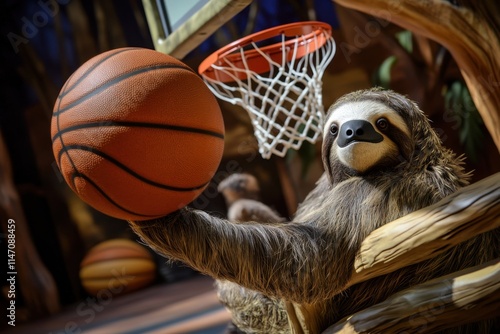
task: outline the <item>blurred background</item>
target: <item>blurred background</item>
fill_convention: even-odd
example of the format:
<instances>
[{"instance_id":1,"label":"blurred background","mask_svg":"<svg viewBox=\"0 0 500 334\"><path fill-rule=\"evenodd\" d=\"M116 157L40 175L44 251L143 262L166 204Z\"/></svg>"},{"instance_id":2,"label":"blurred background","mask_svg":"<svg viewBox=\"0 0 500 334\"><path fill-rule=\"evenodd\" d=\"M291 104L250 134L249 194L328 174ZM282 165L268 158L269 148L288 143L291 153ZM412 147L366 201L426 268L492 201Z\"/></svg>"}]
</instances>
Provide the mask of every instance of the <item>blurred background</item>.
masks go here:
<instances>
[{"instance_id":1,"label":"blurred background","mask_svg":"<svg viewBox=\"0 0 500 334\"><path fill-rule=\"evenodd\" d=\"M50 129L52 109L59 91L66 80L83 62L104 51L127 46L154 48L142 0L3 0L0 4L1 46L0 135L1 141L0 173L2 234L0 238L1 254L7 254L8 218L16 221L16 264L18 274L16 288L16 330L3 317L0 328L29 333L69 332L96 327L98 323L124 317L122 312L109 313L112 308L97 312L103 305L93 306L94 313L86 312L89 298L97 295L85 288L79 270L93 261L87 258L96 245L115 239L137 241L126 222L108 217L92 209L75 196L60 176L52 153ZM217 49L245 35L280 24L310 20L324 21L332 25L337 51L323 78L323 101L326 108L344 93L374 86L381 86L408 95L425 111L446 146L465 156L466 170L473 171L473 182L500 170L500 157L472 101L459 69L448 51L439 44L378 18L342 7L329 0L255 0L181 59L196 71L200 62ZM290 217L322 173L320 144L304 144L299 151L289 152L285 158L261 159L249 117L240 107L220 101L226 128L225 153L216 176L204 195L191 205L224 217L227 209L224 200L216 191L217 183L232 172L247 172L256 176L263 190L261 199L285 217ZM139 300L154 300L146 310L210 291L212 283L180 263L169 262L144 248L135 250L134 256L144 260L137 275L147 275L145 281L134 283L130 291L121 291L104 300L133 313L132 305L144 305ZM8 258L3 256L1 309L9 307ZM194 283L182 287L185 297L173 298L168 288L186 280ZM64 319L65 314L74 318L75 326ZM134 247L120 244L125 253ZM218 325L210 327L215 333L222 328ZM128 260L128 256L117 254L119 260ZM98 320L104 314L108 314L105 320ZM82 301L87 303L77 312Z\"/></svg>"}]
</instances>

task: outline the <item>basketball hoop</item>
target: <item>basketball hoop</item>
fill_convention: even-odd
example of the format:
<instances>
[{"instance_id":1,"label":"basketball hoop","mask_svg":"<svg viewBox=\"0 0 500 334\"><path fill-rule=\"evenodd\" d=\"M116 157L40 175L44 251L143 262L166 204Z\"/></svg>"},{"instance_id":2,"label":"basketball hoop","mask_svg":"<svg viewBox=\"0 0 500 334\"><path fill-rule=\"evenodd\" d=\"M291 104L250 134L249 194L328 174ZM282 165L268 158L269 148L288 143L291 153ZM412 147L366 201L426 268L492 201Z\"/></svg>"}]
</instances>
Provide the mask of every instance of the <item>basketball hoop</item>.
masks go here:
<instances>
[{"instance_id":1,"label":"basketball hoop","mask_svg":"<svg viewBox=\"0 0 500 334\"><path fill-rule=\"evenodd\" d=\"M199 66L199 72L210 89L218 98L243 107L249 114L259 146L259 151L263 158L269 159L273 154L283 157L289 148L298 149L304 140L315 143L321 135L325 116L322 100L322 75L335 54L335 42L331 35L331 27L325 23L312 21L287 24L261 31L240 39L220 49L205 59Z\"/></svg>"}]
</instances>

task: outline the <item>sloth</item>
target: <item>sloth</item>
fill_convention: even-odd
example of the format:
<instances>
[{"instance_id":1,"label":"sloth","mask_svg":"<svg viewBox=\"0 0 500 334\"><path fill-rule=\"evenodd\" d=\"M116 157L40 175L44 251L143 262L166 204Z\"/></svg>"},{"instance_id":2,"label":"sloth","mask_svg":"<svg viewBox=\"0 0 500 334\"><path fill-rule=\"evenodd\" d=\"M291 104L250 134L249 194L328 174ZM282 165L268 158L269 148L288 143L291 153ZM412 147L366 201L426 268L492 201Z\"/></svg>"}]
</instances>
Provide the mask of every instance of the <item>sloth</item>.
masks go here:
<instances>
[{"instance_id":1,"label":"sloth","mask_svg":"<svg viewBox=\"0 0 500 334\"><path fill-rule=\"evenodd\" d=\"M175 260L179 260L201 272L220 280L226 280L285 302L290 324L306 333L319 333L343 318L381 301L398 291L434 278L488 261L499 256L497 230L479 235L433 258L346 288L353 272L355 257L364 238L375 229L402 216L432 204L468 184L469 174L464 172L462 160L443 146L424 114L413 101L393 91L370 89L350 93L340 98L329 108L323 132L322 157L325 171L314 188L299 206L291 222L270 224L248 223L236 223L187 207L158 219L147 221L129 221L131 227L153 250ZM492 322L486 321L452 328L449 332L487 333Z\"/></svg>"},{"instance_id":2,"label":"sloth","mask_svg":"<svg viewBox=\"0 0 500 334\"><path fill-rule=\"evenodd\" d=\"M280 334L289 333L287 314L283 300L266 296L259 292L242 287L235 283L225 280L215 280L218 298L231 314L232 321L226 329L225 334L254 333L267 333ZM229 221L239 223L254 221L260 224L270 224L286 221L271 208L259 201L260 197L260 187L256 178L252 175L245 173L233 173L219 184L218 189L225 199L228 210L227 216Z\"/></svg>"},{"instance_id":3,"label":"sloth","mask_svg":"<svg viewBox=\"0 0 500 334\"><path fill-rule=\"evenodd\" d=\"M229 221L238 222L244 222L255 221L261 223L273 223L285 221L285 219L279 216L276 212L266 205L260 202L260 187L256 178L252 175L245 173L234 173L229 176L220 183L217 190L222 194L226 202L228 209L227 217Z\"/></svg>"}]
</instances>

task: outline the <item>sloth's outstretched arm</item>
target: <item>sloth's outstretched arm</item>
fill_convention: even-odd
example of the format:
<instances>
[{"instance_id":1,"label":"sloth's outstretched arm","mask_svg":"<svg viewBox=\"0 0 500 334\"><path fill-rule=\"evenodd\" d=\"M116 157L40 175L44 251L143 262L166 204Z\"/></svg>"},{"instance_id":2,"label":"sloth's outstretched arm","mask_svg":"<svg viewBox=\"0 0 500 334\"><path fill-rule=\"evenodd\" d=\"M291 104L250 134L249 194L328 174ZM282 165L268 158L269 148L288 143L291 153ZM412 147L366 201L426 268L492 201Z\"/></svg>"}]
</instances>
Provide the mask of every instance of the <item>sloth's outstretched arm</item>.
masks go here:
<instances>
[{"instance_id":1,"label":"sloth's outstretched arm","mask_svg":"<svg viewBox=\"0 0 500 334\"><path fill-rule=\"evenodd\" d=\"M311 302L332 296L346 283L349 277L343 277L336 269L345 267L345 259L338 258L335 253L327 254L332 249L331 236L327 237L324 229L309 223L263 224L254 223L246 224L234 224L228 221L211 216L204 212L186 208L159 219L139 222L130 222L133 229L152 249L172 259L179 260L194 268L215 278L228 280L271 296L276 296L297 302Z\"/></svg>"}]
</instances>

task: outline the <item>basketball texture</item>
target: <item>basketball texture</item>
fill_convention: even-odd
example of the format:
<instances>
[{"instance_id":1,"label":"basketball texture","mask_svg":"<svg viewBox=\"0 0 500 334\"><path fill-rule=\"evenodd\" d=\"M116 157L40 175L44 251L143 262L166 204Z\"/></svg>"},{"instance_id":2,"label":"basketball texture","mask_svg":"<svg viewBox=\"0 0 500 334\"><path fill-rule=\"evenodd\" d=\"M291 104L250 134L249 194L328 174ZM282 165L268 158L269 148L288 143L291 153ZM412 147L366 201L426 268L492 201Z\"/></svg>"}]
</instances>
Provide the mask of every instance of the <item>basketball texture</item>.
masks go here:
<instances>
[{"instance_id":1,"label":"basketball texture","mask_svg":"<svg viewBox=\"0 0 500 334\"><path fill-rule=\"evenodd\" d=\"M51 126L53 150L57 164L66 182L81 199L96 209L110 216L127 220L143 220L161 217L187 205L204 190L215 173L222 156L224 145L224 125L220 109L215 98L200 77L184 63L170 56L153 50L138 48L122 48L103 53L89 60L77 69L64 85L55 103Z\"/></svg>"},{"instance_id":2,"label":"basketball texture","mask_svg":"<svg viewBox=\"0 0 500 334\"><path fill-rule=\"evenodd\" d=\"M142 246L133 241L126 239L113 239L101 243L90 249L82 261L80 267L80 277L81 283L84 288L89 294L103 298L108 298L112 295L118 295L137 290L151 284L156 279L156 265L150 253Z\"/></svg>"}]
</instances>

